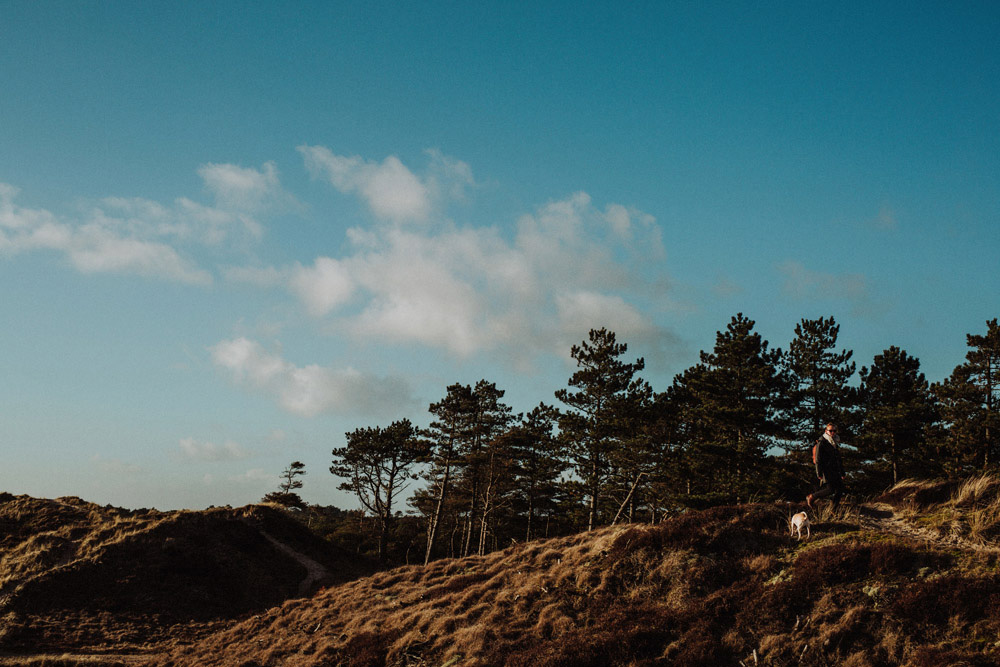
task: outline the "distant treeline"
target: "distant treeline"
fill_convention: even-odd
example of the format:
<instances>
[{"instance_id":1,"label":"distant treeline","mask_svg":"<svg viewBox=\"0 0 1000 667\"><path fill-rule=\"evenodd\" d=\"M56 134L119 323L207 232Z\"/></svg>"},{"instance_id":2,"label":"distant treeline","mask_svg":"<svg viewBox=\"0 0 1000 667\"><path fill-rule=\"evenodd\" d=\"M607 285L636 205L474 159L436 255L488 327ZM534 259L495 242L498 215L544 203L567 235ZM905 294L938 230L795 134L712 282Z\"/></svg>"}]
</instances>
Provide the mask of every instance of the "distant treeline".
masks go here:
<instances>
[{"instance_id":1,"label":"distant treeline","mask_svg":"<svg viewBox=\"0 0 1000 667\"><path fill-rule=\"evenodd\" d=\"M448 386L442 399L430 405L431 427L421 430L404 418L385 427L362 427L346 434L345 446L334 449L331 470L358 499L363 510L345 512L331 508L304 508L310 522L341 544L386 559L419 563L435 557L481 554L519 541L574 532L618 521L655 521L682 508L758 500L784 499L799 502L816 484L808 449L829 421L840 426L849 492L862 496L875 493L906 477L959 477L996 468L1000 451L1000 328L994 318L983 335L967 335L968 354L947 379L930 384L920 370L920 360L891 345L858 372L850 350L838 349L839 326L832 317L800 321L787 350L772 348L754 329L755 322L738 313L717 336L713 350L701 352L699 362L676 376L664 391L655 391L642 377L644 360L627 360L627 345L606 329L595 330L570 352L578 367L551 405L542 403L526 414L516 414L503 402L504 391L489 381ZM295 505L296 472L288 468L282 490L288 505Z\"/></svg>"}]
</instances>

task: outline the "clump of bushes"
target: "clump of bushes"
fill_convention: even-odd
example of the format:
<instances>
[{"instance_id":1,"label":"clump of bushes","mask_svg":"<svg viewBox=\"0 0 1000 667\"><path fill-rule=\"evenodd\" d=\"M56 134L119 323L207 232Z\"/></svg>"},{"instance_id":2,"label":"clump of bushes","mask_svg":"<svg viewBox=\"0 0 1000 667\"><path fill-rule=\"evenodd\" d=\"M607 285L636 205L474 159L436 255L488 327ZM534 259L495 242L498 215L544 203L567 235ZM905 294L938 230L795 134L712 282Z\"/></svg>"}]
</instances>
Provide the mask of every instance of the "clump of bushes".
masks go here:
<instances>
[{"instance_id":1,"label":"clump of bushes","mask_svg":"<svg viewBox=\"0 0 1000 667\"><path fill-rule=\"evenodd\" d=\"M668 549L690 549L703 554L711 554L736 556L769 552L774 550L785 543L785 510L777 505L757 505L726 506L687 512L653 527L638 527L627 530L617 537L609 550L609 559L619 560L634 550L648 549L658 553Z\"/></svg>"}]
</instances>

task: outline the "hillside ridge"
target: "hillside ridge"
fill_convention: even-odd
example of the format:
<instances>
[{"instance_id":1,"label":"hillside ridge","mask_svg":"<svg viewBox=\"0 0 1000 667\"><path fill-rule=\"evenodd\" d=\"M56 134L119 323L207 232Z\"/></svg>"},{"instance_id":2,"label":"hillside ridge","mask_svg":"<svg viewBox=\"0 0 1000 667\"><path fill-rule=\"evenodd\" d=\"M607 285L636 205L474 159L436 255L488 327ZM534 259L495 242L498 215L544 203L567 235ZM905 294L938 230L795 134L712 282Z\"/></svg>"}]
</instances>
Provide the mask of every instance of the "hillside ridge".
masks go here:
<instances>
[{"instance_id":1,"label":"hillside ridge","mask_svg":"<svg viewBox=\"0 0 1000 667\"><path fill-rule=\"evenodd\" d=\"M287 600L372 571L370 565L322 540L283 511L266 505L169 512L103 507L71 497L49 500L0 493L0 652L53 651L77 653L147 651L151 646L191 640Z\"/></svg>"},{"instance_id":2,"label":"hillside ridge","mask_svg":"<svg viewBox=\"0 0 1000 667\"><path fill-rule=\"evenodd\" d=\"M290 595L276 605L210 625L173 625L174 637L153 636L143 645L137 636L97 647L83 643L47 651L54 657L7 656L0 664L280 667L323 665L402 667L424 665L562 665L816 665L937 667L950 664L994 665L1000 662L1000 566L995 525L986 520L1000 505L1000 484L985 478L962 485L948 482L907 482L870 501L814 512L812 539L797 540L787 532L791 506L781 503L723 506L681 513L654 525L632 524L600 528L593 532L516 544L492 554L399 567L328 585L309 597ZM236 522L257 524L256 540L294 566L295 578L287 584L297 592L310 569L261 533L282 544L287 536L272 527L270 511L250 506ZM289 539L288 549L331 569L304 546Z\"/></svg>"}]
</instances>

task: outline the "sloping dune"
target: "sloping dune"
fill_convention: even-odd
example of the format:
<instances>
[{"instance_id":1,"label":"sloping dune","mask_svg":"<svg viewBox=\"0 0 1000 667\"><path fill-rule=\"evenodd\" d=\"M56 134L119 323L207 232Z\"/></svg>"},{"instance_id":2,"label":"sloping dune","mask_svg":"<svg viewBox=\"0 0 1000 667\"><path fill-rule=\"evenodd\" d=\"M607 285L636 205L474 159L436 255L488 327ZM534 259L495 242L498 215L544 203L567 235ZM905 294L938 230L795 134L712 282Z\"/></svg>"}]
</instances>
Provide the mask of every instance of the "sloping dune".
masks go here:
<instances>
[{"instance_id":1,"label":"sloping dune","mask_svg":"<svg viewBox=\"0 0 1000 667\"><path fill-rule=\"evenodd\" d=\"M169 512L102 507L71 497L49 500L0 493L0 652L146 650L154 643L194 638L251 613L268 609L304 592L302 585L329 585L369 572L355 559L321 540L279 510L265 506Z\"/></svg>"},{"instance_id":2,"label":"sloping dune","mask_svg":"<svg viewBox=\"0 0 1000 667\"><path fill-rule=\"evenodd\" d=\"M689 512L654 526L629 526L515 546L488 556L436 562L427 567L404 567L335 586L309 599L296 599L158 659L155 665L264 667L324 665L364 666L467 665L578 666L583 665L889 665L998 664L996 637L1000 629L1000 580L995 571L997 558L892 532L891 520L863 515L861 506L815 521L813 539L799 542L788 535L788 507L758 504Z\"/></svg>"}]
</instances>

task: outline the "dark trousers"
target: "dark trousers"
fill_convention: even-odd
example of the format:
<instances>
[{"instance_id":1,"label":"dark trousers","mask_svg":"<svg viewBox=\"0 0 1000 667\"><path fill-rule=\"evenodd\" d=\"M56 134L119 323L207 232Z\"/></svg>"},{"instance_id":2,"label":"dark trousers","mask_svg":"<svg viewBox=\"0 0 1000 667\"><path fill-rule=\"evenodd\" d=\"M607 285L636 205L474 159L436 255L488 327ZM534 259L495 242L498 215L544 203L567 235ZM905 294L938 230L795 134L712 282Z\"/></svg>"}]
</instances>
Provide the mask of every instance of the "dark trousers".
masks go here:
<instances>
[{"instance_id":1,"label":"dark trousers","mask_svg":"<svg viewBox=\"0 0 1000 667\"><path fill-rule=\"evenodd\" d=\"M833 508L837 509L845 491L843 480L825 481L818 490L811 494L814 501L822 498L831 497Z\"/></svg>"}]
</instances>

